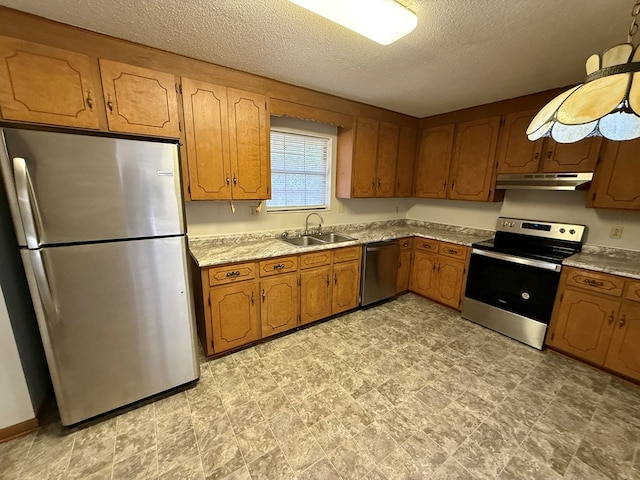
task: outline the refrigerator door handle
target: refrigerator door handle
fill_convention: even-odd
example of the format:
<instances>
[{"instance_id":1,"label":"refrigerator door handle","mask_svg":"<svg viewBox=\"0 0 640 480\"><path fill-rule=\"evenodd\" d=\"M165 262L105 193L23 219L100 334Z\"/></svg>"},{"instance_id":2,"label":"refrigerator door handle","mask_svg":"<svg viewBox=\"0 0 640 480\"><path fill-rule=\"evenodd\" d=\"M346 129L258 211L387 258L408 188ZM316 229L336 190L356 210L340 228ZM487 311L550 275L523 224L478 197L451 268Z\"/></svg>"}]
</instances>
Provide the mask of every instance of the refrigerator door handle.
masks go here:
<instances>
[{"instance_id":1,"label":"refrigerator door handle","mask_svg":"<svg viewBox=\"0 0 640 480\"><path fill-rule=\"evenodd\" d=\"M41 250L38 249L29 251L29 256L42 306L46 314L46 318L52 322L50 323L55 323L59 320L58 311L51 289L51 285L47 273Z\"/></svg>"},{"instance_id":2,"label":"refrigerator door handle","mask_svg":"<svg viewBox=\"0 0 640 480\"><path fill-rule=\"evenodd\" d=\"M26 239L28 249L34 249L39 248L36 224L39 217L36 203L33 198L33 187L26 163L25 159L20 157L15 157L13 160L13 166L17 199L24 232Z\"/></svg>"}]
</instances>

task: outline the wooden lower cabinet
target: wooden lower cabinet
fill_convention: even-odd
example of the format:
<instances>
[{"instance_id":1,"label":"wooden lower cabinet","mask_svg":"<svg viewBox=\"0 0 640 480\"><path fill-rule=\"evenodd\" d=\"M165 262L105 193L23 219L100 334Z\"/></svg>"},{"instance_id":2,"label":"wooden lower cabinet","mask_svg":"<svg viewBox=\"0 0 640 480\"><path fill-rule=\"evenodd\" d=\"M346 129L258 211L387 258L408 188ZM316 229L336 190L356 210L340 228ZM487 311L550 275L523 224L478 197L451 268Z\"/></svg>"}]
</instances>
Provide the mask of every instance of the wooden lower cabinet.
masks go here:
<instances>
[{"instance_id":1,"label":"wooden lower cabinet","mask_svg":"<svg viewBox=\"0 0 640 480\"><path fill-rule=\"evenodd\" d=\"M260 281L261 295L261 301L260 314L262 338L291 329L297 326L299 315L299 300L298 277L297 273L293 273L266 279Z\"/></svg>"},{"instance_id":2,"label":"wooden lower cabinet","mask_svg":"<svg viewBox=\"0 0 640 480\"><path fill-rule=\"evenodd\" d=\"M352 261L334 265L333 270L333 275L332 310L332 314L340 313L354 308L358 305L360 284L360 270L361 266L360 261Z\"/></svg>"},{"instance_id":3,"label":"wooden lower cabinet","mask_svg":"<svg viewBox=\"0 0 640 480\"><path fill-rule=\"evenodd\" d=\"M330 316L332 308L332 284L331 280L332 266L326 266L300 272L300 323L305 324Z\"/></svg>"},{"instance_id":4,"label":"wooden lower cabinet","mask_svg":"<svg viewBox=\"0 0 640 480\"><path fill-rule=\"evenodd\" d=\"M547 344L551 347L597 366L616 372L640 381L640 300L636 292L640 282L613 275L594 272L587 270L568 267L563 270L555 307L547 338Z\"/></svg>"},{"instance_id":5,"label":"wooden lower cabinet","mask_svg":"<svg viewBox=\"0 0 640 480\"><path fill-rule=\"evenodd\" d=\"M260 321L258 313L258 281L248 281L226 286L211 288L210 293L210 305L214 354L252 342L260 338Z\"/></svg>"},{"instance_id":6,"label":"wooden lower cabinet","mask_svg":"<svg viewBox=\"0 0 640 480\"><path fill-rule=\"evenodd\" d=\"M636 379L640 379L640 305L633 305L623 304L614 327L606 358L605 359L604 366L628 376Z\"/></svg>"},{"instance_id":7,"label":"wooden lower cabinet","mask_svg":"<svg viewBox=\"0 0 640 480\"><path fill-rule=\"evenodd\" d=\"M416 239L409 287L410 291L414 292L456 309L460 308L461 298L466 272L466 260L468 256L468 247L431 240Z\"/></svg>"}]
</instances>

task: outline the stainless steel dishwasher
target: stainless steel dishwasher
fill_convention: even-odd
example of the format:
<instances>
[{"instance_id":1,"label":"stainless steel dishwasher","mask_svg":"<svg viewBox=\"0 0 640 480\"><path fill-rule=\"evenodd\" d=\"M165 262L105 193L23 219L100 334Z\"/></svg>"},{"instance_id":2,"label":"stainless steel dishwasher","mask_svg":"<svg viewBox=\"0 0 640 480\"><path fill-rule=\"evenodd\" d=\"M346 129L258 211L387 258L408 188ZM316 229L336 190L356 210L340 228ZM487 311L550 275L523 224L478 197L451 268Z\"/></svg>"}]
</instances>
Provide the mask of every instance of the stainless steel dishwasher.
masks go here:
<instances>
[{"instance_id":1,"label":"stainless steel dishwasher","mask_svg":"<svg viewBox=\"0 0 640 480\"><path fill-rule=\"evenodd\" d=\"M365 306L394 296L396 292L396 280L398 267L399 253L399 244L397 240L383 241L366 243L363 248L363 267L361 287L361 305Z\"/></svg>"}]
</instances>

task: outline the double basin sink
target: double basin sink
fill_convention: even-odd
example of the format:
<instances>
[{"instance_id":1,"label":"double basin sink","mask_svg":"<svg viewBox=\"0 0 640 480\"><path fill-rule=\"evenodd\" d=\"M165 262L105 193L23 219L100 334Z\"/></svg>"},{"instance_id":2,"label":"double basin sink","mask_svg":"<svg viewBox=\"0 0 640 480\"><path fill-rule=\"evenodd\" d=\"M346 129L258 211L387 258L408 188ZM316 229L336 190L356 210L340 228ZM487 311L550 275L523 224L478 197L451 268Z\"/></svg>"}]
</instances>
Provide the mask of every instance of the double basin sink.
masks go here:
<instances>
[{"instance_id":1,"label":"double basin sink","mask_svg":"<svg viewBox=\"0 0 640 480\"><path fill-rule=\"evenodd\" d=\"M324 234L310 235L305 235L297 237L293 237L283 238L282 240L290 245L299 246L308 246L332 244L356 240L355 238L344 235L333 233L322 233Z\"/></svg>"}]
</instances>

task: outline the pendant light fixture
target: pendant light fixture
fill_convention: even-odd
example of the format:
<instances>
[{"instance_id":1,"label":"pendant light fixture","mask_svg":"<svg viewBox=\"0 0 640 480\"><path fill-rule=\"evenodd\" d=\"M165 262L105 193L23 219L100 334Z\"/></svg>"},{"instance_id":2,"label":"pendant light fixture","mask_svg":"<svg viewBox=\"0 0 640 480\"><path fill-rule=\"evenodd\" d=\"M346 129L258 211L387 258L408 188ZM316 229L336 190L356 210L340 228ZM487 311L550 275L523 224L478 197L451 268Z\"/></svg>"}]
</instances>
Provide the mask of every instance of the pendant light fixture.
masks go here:
<instances>
[{"instance_id":1,"label":"pendant light fixture","mask_svg":"<svg viewBox=\"0 0 640 480\"><path fill-rule=\"evenodd\" d=\"M384 45L390 44L414 30L417 24L417 15L394 0L290 0L291 2L307 9L378 43Z\"/></svg>"},{"instance_id":2,"label":"pendant light fixture","mask_svg":"<svg viewBox=\"0 0 640 480\"><path fill-rule=\"evenodd\" d=\"M584 83L572 88L556 97L540 110L527 129L528 138L533 141L543 137L551 137L559 143L572 143L591 136L601 136L614 141L629 140L640 137L640 49L631 42L638 30L638 17L640 13L640 0L632 8L632 20L626 43L613 46L600 55L594 54L586 60L587 76Z\"/></svg>"}]
</instances>

